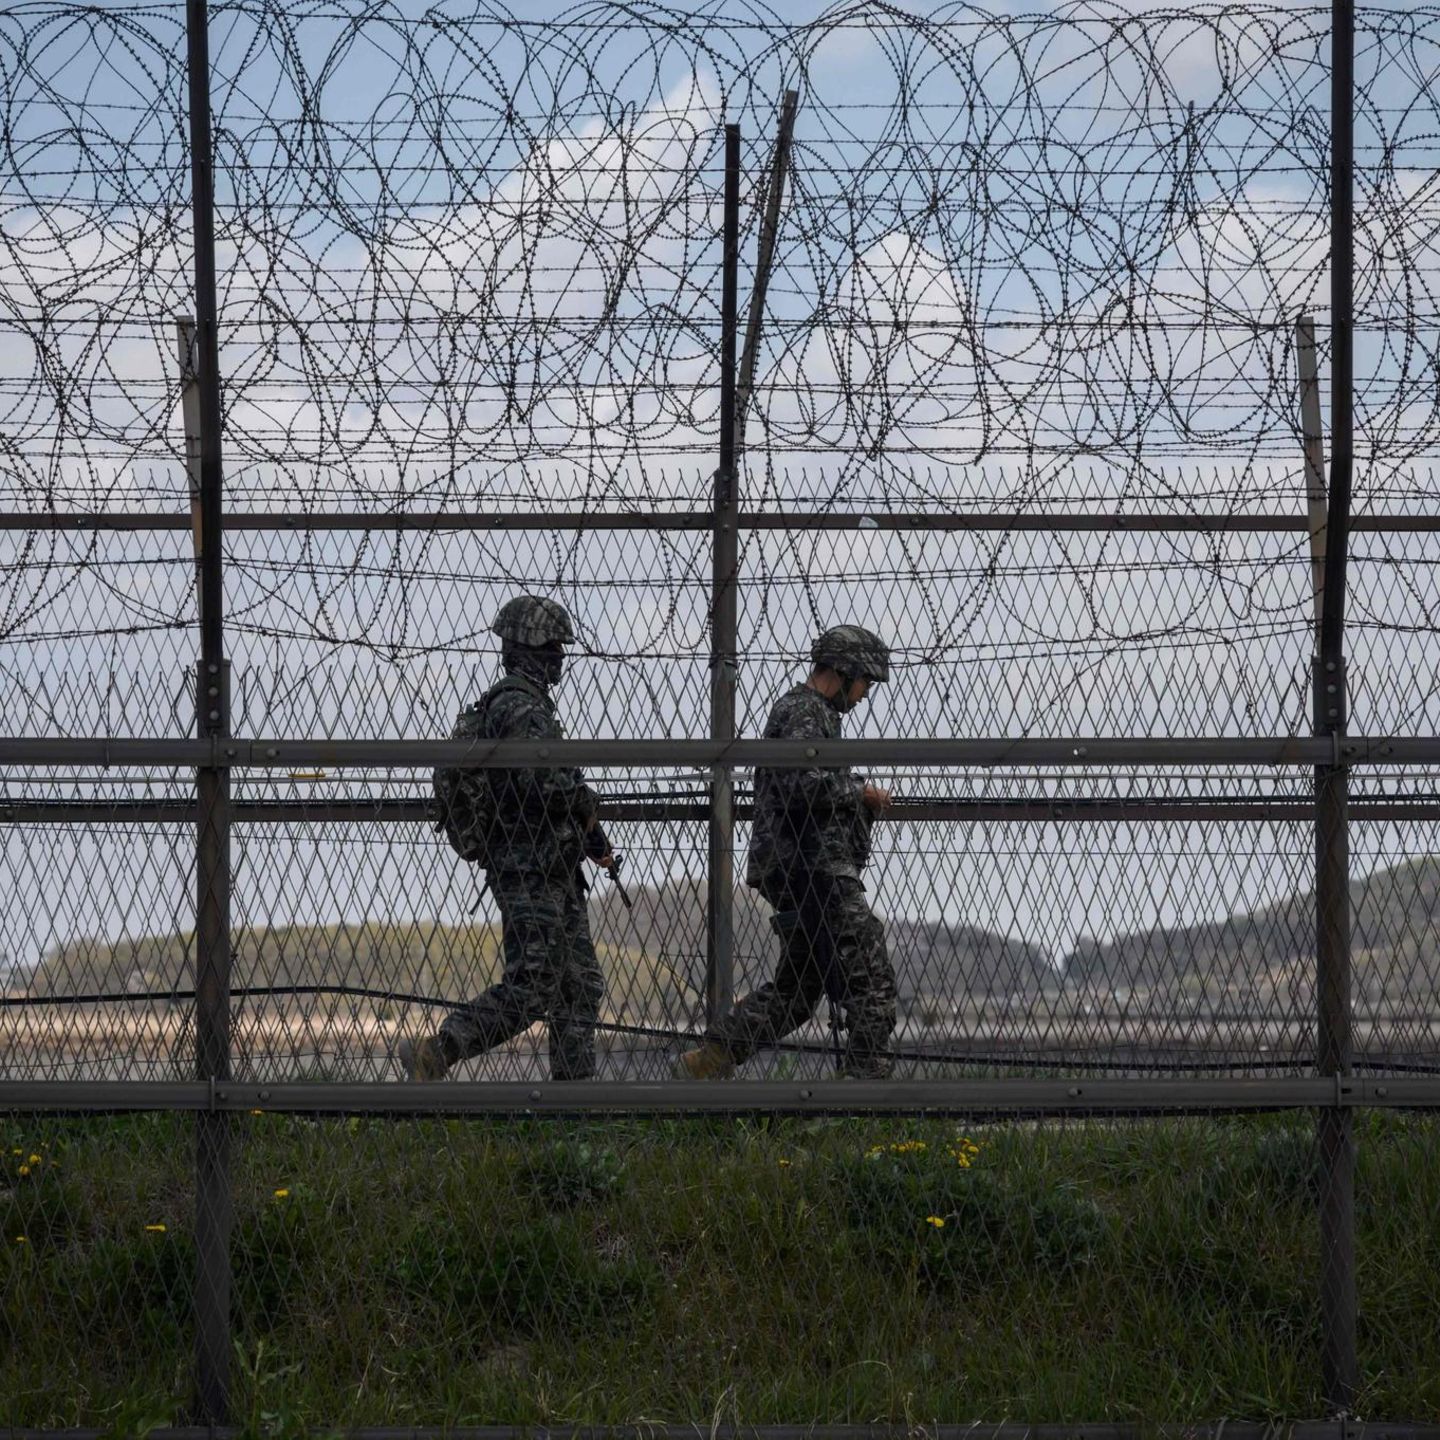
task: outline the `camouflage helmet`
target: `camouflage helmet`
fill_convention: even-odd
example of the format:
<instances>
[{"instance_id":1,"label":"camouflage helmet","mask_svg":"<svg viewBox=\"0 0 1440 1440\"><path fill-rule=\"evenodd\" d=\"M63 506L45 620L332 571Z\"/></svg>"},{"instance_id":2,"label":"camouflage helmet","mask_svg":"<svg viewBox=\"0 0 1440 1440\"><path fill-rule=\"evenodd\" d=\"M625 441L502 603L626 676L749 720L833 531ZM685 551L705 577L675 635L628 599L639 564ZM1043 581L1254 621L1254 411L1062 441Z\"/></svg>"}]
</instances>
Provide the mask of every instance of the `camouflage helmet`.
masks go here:
<instances>
[{"instance_id":1,"label":"camouflage helmet","mask_svg":"<svg viewBox=\"0 0 1440 1440\"><path fill-rule=\"evenodd\" d=\"M520 595L506 602L497 613L490 629L504 640L531 646L539 646L553 643L570 644L576 639L569 613L558 602L540 596Z\"/></svg>"},{"instance_id":2,"label":"camouflage helmet","mask_svg":"<svg viewBox=\"0 0 1440 1440\"><path fill-rule=\"evenodd\" d=\"M888 646L870 630L854 625L841 625L826 629L814 642L811 652L813 663L831 668L844 675L867 678L876 683L888 681L890 654Z\"/></svg>"}]
</instances>

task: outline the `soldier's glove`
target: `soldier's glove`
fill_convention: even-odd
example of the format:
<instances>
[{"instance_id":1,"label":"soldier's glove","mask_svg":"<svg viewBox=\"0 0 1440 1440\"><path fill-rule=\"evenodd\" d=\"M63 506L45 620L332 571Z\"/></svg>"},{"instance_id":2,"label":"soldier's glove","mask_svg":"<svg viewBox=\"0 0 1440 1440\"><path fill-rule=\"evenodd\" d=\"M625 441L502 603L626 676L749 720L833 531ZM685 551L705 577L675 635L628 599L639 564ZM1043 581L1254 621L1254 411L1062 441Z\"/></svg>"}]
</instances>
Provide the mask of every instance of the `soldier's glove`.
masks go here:
<instances>
[{"instance_id":1,"label":"soldier's glove","mask_svg":"<svg viewBox=\"0 0 1440 1440\"><path fill-rule=\"evenodd\" d=\"M597 822L592 828L585 832L584 839L584 852L587 857L598 862L610 853L611 847L610 842L601 825Z\"/></svg>"},{"instance_id":2,"label":"soldier's glove","mask_svg":"<svg viewBox=\"0 0 1440 1440\"><path fill-rule=\"evenodd\" d=\"M625 908L629 910L633 908L631 899L620 878L620 872L622 857L621 852L614 852L611 857L611 863L606 869L606 873L616 889Z\"/></svg>"}]
</instances>

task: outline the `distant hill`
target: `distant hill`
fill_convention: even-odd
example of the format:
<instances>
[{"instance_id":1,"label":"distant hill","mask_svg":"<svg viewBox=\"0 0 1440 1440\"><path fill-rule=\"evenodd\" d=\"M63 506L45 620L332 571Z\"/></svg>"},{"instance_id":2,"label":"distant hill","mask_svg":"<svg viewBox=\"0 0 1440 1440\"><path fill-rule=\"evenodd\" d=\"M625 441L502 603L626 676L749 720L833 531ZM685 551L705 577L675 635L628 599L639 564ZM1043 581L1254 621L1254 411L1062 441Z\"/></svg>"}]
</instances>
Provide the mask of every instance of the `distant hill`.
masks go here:
<instances>
[{"instance_id":1,"label":"distant hill","mask_svg":"<svg viewBox=\"0 0 1440 1440\"><path fill-rule=\"evenodd\" d=\"M897 970L902 1015L941 1014L958 1002L996 998L1024 1006L1039 1002L1110 1009L1115 1001L1150 996L1154 1008L1238 1008L1299 1017L1313 1014L1314 926L1312 897L1301 891L1259 909L1192 926L1148 928L1103 943L1083 942L1056 967L1041 946L973 927L894 917L887 921L888 946ZM476 994L500 973L498 926L378 919L356 924L243 929L235 936L235 986L354 985L456 1000ZM698 1016L704 985L704 890L699 882L688 880L632 890L633 911L624 911L614 887L600 880L591 898L592 924L608 979L608 1018L630 1024L688 1024ZM1357 1001L1361 1006L1410 1002L1417 1009L1440 1009L1440 858L1426 857L1375 872L1351 885ZM31 994L160 991L193 988L193 936L175 933L110 943L82 937L52 950L28 978ZM736 990L742 993L771 975L778 952L767 906L742 885L736 889ZM292 1009L295 1002L281 997L245 1005Z\"/></svg>"},{"instance_id":2,"label":"distant hill","mask_svg":"<svg viewBox=\"0 0 1440 1440\"><path fill-rule=\"evenodd\" d=\"M939 922L897 919L887 922L887 947L896 968L902 1003L923 1004L929 1001L942 1002L956 996L999 996L1031 999L1058 989L1060 976L1049 952L1042 947L970 925L949 925Z\"/></svg>"},{"instance_id":3,"label":"distant hill","mask_svg":"<svg viewBox=\"0 0 1440 1440\"><path fill-rule=\"evenodd\" d=\"M235 988L283 986L351 986L454 1001L474 996L499 977L500 927L490 924L451 926L421 922L370 921L354 925L240 929L233 939L232 973ZM45 995L94 992L157 993L194 988L193 933L125 940L114 946L84 938L51 951L30 977L30 993ZM597 948L608 982L608 1019L632 1024L665 1023L694 1008L699 998L682 979L633 948L607 943ZM239 1007L253 1013L336 1009L335 1002L315 1005L286 995L245 999ZM357 997L352 1007L384 1012L387 1004Z\"/></svg>"},{"instance_id":4,"label":"distant hill","mask_svg":"<svg viewBox=\"0 0 1440 1440\"><path fill-rule=\"evenodd\" d=\"M1251 1002L1266 998L1308 1011L1312 1008L1315 959L1315 924L1313 892L1294 893L1267 907L1188 927L1157 927L1128 934L1108 943L1083 942L1063 961L1065 988L1089 994L1166 990L1178 1000L1202 996L1215 1002L1242 997ZM1396 1001L1408 995L1419 1005L1440 1006L1440 858L1428 856L1370 873L1350 885L1356 1004Z\"/></svg>"},{"instance_id":5,"label":"distant hill","mask_svg":"<svg viewBox=\"0 0 1440 1440\"><path fill-rule=\"evenodd\" d=\"M455 1000L475 994L499 974L499 931L493 923L451 926L430 922L375 919L358 924L240 929L234 937L233 972L235 986L344 985L386 989ZM612 1018L634 1023L693 1018L703 993L706 945L704 885L692 879L630 890L633 909L625 910L614 887L602 879L590 896L592 927L608 982ZM964 994L1038 994L1046 980L1054 988L1056 972L1042 948L973 927L894 918L887 923L888 946L897 969L902 1012ZM31 993L160 992L194 988L193 934L179 933L110 943L83 937L52 950L29 978ZM743 992L770 976L779 945L769 924L770 908L744 886L736 886L736 991ZM275 1008L294 1004L279 996Z\"/></svg>"},{"instance_id":6,"label":"distant hill","mask_svg":"<svg viewBox=\"0 0 1440 1440\"><path fill-rule=\"evenodd\" d=\"M444 995L458 994L461 970L477 969L488 974L493 965L499 938L491 925L457 927L411 922L370 921L360 925L306 926L238 929L232 940L232 963L235 985L376 985ZM122 941L113 945L84 937L51 950L32 974L31 993L62 994L89 991L156 992L194 988L194 937L191 931Z\"/></svg>"},{"instance_id":7,"label":"distant hill","mask_svg":"<svg viewBox=\"0 0 1440 1440\"><path fill-rule=\"evenodd\" d=\"M886 921L888 950L896 969L901 1012L964 995L1039 995L1045 985L1055 989L1058 974L1047 952L1038 946L966 925L890 917ZM591 903L596 936L609 935L641 948L648 957L686 967L696 989L703 989L703 959L706 949L704 882L686 879L657 889L639 888L631 896L635 908L627 915L612 885L600 881ZM771 908L746 887L736 886L735 905L737 991L742 992L769 977L780 951L770 924Z\"/></svg>"}]
</instances>

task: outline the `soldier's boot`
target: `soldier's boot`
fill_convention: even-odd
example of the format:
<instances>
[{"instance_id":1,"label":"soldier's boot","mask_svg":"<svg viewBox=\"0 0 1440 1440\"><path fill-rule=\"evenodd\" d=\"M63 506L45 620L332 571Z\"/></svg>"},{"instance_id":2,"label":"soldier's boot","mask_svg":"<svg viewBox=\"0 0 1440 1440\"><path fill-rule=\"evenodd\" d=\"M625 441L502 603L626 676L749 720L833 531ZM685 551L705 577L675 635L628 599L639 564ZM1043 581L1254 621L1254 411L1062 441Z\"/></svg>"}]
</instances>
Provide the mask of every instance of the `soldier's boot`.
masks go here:
<instances>
[{"instance_id":1,"label":"soldier's boot","mask_svg":"<svg viewBox=\"0 0 1440 1440\"><path fill-rule=\"evenodd\" d=\"M416 1042L402 1039L397 1048L397 1054L408 1080L426 1082L442 1080L449 1067L437 1041L432 1037L425 1037Z\"/></svg>"},{"instance_id":2,"label":"soldier's boot","mask_svg":"<svg viewBox=\"0 0 1440 1440\"><path fill-rule=\"evenodd\" d=\"M893 1077L893 1065L887 1056L880 1060L859 1064L847 1060L827 1077L836 1080L886 1080Z\"/></svg>"},{"instance_id":3,"label":"soldier's boot","mask_svg":"<svg viewBox=\"0 0 1440 1440\"><path fill-rule=\"evenodd\" d=\"M672 1069L672 1078L681 1079L702 1080L715 1078L726 1079L733 1077L736 1068L728 1050L714 1041L706 1041L700 1048L680 1054Z\"/></svg>"}]
</instances>

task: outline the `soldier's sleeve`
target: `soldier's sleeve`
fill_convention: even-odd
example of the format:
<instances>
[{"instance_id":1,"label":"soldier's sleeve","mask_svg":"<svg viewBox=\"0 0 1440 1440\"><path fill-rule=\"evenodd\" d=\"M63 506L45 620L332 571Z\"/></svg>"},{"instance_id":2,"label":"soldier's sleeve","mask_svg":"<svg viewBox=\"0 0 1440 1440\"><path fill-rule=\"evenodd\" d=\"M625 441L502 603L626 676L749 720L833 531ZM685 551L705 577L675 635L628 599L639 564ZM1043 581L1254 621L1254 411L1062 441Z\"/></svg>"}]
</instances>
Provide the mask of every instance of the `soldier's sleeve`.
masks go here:
<instances>
[{"instance_id":1,"label":"soldier's sleeve","mask_svg":"<svg viewBox=\"0 0 1440 1440\"><path fill-rule=\"evenodd\" d=\"M596 860L603 859L611 850L611 843L607 834L601 824L597 823L584 836L584 852L590 858Z\"/></svg>"},{"instance_id":2,"label":"soldier's sleeve","mask_svg":"<svg viewBox=\"0 0 1440 1440\"><path fill-rule=\"evenodd\" d=\"M544 812L556 818L571 817L584 824L598 811L598 800L584 780L580 770L573 767L524 767L505 770L506 782L517 803L533 813ZM489 727L495 738L547 739L560 738L563 733L558 723L545 707L520 692L497 696L491 706Z\"/></svg>"},{"instance_id":3,"label":"soldier's sleeve","mask_svg":"<svg viewBox=\"0 0 1440 1440\"><path fill-rule=\"evenodd\" d=\"M459 712L451 733L450 739L470 739L478 737L481 732L479 706L472 705Z\"/></svg>"},{"instance_id":4,"label":"soldier's sleeve","mask_svg":"<svg viewBox=\"0 0 1440 1440\"><path fill-rule=\"evenodd\" d=\"M807 768L776 766L772 773L787 808L793 813L823 816L850 809L860 802L864 782L855 777L848 766L829 767L813 766ZM785 715L778 729L782 738L807 739L833 739L838 726L828 721L815 705L794 706Z\"/></svg>"}]
</instances>

